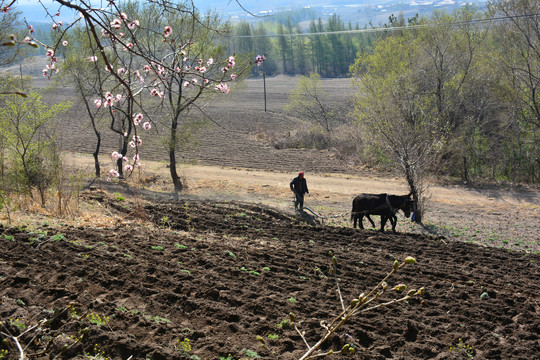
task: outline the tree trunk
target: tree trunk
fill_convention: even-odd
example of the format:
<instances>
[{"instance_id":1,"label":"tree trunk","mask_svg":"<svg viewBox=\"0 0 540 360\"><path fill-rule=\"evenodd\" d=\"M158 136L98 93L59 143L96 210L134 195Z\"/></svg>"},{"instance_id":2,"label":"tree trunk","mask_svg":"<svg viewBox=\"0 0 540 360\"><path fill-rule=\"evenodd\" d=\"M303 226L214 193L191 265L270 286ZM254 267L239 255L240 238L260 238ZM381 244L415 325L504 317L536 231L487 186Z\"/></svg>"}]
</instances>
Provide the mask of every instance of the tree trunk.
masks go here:
<instances>
[{"instance_id":1,"label":"tree trunk","mask_svg":"<svg viewBox=\"0 0 540 360\"><path fill-rule=\"evenodd\" d=\"M177 173L176 165L175 152L175 148L171 147L169 152L170 166L170 172L174 187L174 192L177 193L182 191L183 189L183 185Z\"/></svg>"},{"instance_id":2,"label":"tree trunk","mask_svg":"<svg viewBox=\"0 0 540 360\"><path fill-rule=\"evenodd\" d=\"M468 170L467 157L465 156L463 156L463 181L467 182L469 181L468 174Z\"/></svg>"},{"instance_id":3,"label":"tree trunk","mask_svg":"<svg viewBox=\"0 0 540 360\"><path fill-rule=\"evenodd\" d=\"M175 195L183 190L183 185L177 173L176 162L175 150L177 145L177 138L176 134L178 126L177 115L173 120L171 124L171 130L169 148L169 163L171 178L173 182Z\"/></svg>"},{"instance_id":4,"label":"tree trunk","mask_svg":"<svg viewBox=\"0 0 540 360\"><path fill-rule=\"evenodd\" d=\"M415 169L409 165L405 160L405 175L407 183L408 183L410 192L412 195L415 206L414 207L414 222L421 224L422 222L423 213L422 204L420 203L420 199L418 185L415 180L416 178Z\"/></svg>"},{"instance_id":5,"label":"tree trunk","mask_svg":"<svg viewBox=\"0 0 540 360\"><path fill-rule=\"evenodd\" d=\"M95 170L95 174L96 178L99 178L100 177L100 173L99 154L101 141L101 137L99 132L94 128L95 133L97 138L97 142L96 146L95 151L93 154L94 160Z\"/></svg>"}]
</instances>

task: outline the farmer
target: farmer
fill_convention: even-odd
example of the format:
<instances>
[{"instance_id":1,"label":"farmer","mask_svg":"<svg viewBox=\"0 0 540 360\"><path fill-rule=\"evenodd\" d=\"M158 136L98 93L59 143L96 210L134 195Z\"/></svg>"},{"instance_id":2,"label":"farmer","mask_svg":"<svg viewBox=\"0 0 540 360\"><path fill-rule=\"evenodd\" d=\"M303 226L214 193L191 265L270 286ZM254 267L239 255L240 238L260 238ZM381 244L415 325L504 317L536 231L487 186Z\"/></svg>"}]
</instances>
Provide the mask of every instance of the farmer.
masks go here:
<instances>
[{"instance_id":1,"label":"farmer","mask_svg":"<svg viewBox=\"0 0 540 360\"><path fill-rule=\"evenodd\" d=\"M299 209L301 210L303 209L304 195L305 193L309 193L306 180L304 177L304 172L300 171L297 177L296 177L291 181L290 186L291 189L295 195L295 210Z\"/></svg>"}]
</instances>

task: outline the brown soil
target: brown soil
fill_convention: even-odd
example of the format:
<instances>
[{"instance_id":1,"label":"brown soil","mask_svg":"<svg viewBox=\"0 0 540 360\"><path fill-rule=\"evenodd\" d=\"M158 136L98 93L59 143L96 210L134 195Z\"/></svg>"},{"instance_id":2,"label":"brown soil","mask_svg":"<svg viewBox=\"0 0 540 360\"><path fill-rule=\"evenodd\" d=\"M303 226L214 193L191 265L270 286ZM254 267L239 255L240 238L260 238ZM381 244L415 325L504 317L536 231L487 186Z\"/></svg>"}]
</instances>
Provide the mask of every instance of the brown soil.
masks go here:
<instances>
[{"instance_id":1,"label":"brown soil","mask_svg":"<svg viewBox=\"0 0 540 360\"><path fill-rule=\"evenodd\" d=\"M114 226L64 226L44 227L38 230L7 228L1 230L0 276L2 300L0 310L4 334L8 331L26 346L27 357L47 348L47 354L59 354L66 343L65 358L84 358L83 353L116 359L188 359L179 342L190 339L190 354L205 359L248 358L246 350L255 351L261 358L296 359L307 350L296 330L276 326L292 312L309 345L314 344L324 332L321 323L331 321L341 310L335 282L329 271L329 250L337 256L341 292L346 303L378 283L391 268L394 260L414 256L419 264L407 266L389 281L390 286L403 282L411 288L426 287L426 295L357 316L347 323L323 348L339 350L347 342L357 349L352 359L454 359L472 357L479 359L538 359L540 323L538 255L513 252L416 234L385 234L336 226L309 226L269 207L240 202L198 201L158 202L124 201L99 190L84 195L89 203L107 210ZM10 351L8 358L16 358L19 354L10 339L2 346ZM45 318L55 320L23 335L18 335ZM256 339L257 334L265 338L271 352L260 347ZM382 297L383 302L396 297L390 294Z\"/></svg>"},{"instance_id":2,"label":"brown soil","mask_svg":"<svg viewBox=\"0 0 540 360\"><path fill-rule=\"evenodd\" d=\"M330 152L275 149L256 139L264 126L273 131L288 131L300 123L280 111L294 79L278 78L269 91L271 113L261 113L262 95L255 91L260 81L248 81L247 88L230 103L223 103L213 112L221 124L201 131L198 148L181 153L186 163L181 170L188 188L178 201L172 198L165 163L146 161L138 186L132 187L96 182L98 190L83 193L80 216L64 220L35 214L31 220L17 219L20 226L0 227L0 329L3 340L0 350L10 350L5 358L20 358L15 336L27 357L39 359L61 358L128 359L228 359L254 359L253 350L263 359L299 359L307 348L295 329L277 326L293 311L298 326L311 346L325 333L320 322L329 322L342 311L336 284L330 272L329 250L337 256L341 292L346 303L377 284L398 260L413 255L419 264L407 266L389 281L390 286L403 282L411 288L426 287L425 295L354 317L322 347L338 351L347 342L357 349L352 359L470 359L540 359L540 310L538 286L540 275L539 191L534 188L501 186L481 187L433 184L424 228L400 219L397 234L352 229L348 220L352 198L360 192L386 192L400 194L407 191L399 179L343 163ZM291 194L287 184L298 169L306 171L311 193L305 204L324 217L324 225L310 226L298 220L291 210ZM83 140L91 132L76 114L65 117L65 150L87 153L93 149L91 143ZM163 160L163 152L156 143L145 142L146 159ZM344 93L344 80L324 82L337 102ZM91 168L91 158L71 153L67 158L74 166ZM113 149L114 138L107 138L104 154ZM269 351L261 348L255 336L265 338ZM396 293L382 295L382 302L396 297ZM55 92L62 98L69 90Z\"/></svg>"}]
</instances>

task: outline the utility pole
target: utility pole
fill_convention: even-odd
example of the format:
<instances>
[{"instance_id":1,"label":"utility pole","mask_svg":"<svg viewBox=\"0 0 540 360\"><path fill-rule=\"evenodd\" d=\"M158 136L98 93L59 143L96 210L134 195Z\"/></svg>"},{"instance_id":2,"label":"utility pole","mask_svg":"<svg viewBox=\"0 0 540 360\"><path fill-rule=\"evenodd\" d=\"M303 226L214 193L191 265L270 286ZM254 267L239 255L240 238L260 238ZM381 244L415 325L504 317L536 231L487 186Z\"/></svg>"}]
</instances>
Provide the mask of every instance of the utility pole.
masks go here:
<instances>
[{"instance_id":1,"label":"utility pole","mask_svg":"<svg viewBox=\"0 0 540 360\"><path fill-rule=\"evenodd\" d=\"M264 95L264 111L267 112L267 108L266 95L266 85L265 76L265 72L263 69L263 79Z\"/></svg>"}]
</instances>

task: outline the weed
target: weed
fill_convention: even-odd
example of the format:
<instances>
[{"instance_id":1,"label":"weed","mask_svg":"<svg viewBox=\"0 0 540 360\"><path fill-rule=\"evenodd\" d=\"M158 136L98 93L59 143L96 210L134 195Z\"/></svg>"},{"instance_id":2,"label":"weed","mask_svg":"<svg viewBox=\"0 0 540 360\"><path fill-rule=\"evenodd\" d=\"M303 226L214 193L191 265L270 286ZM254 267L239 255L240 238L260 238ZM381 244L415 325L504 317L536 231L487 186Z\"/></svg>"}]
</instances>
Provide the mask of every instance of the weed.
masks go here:
<instances>
[{"instance_id":1,"label":"weed","mask_svg":"<svg viewBox=\"0 0 540 360\"><path fill-rule=\"evenodd\" d=\"M454 351L459 352L465 354L468 358L473 359L474 357L474 352L473 348L469 345L463 342L462 338L460 338L459 337L457 346L453 347L450 347L449 352L453 352Z\"/></svg>"},{"instance_id":2,"label":"weed","mask_svg":"<svg viewBox=\"0 0 540 360\"><path fill-rule=\"evenodd\" d=\"M194 230L194 228L191 224L192 219L188 212L189 208L189 206L187 203L183 205L183 207L186 217L186 224L189 232Z\"/></svg>"},{"instance_id":3,"label":"weed","mask_svg":"<svg viewBox=\"0 0 540 360\"><path fill-rule=\"evenodd\" d=\"M16 301L17 305L22 306L20 307L24 307L26 305L25 303L22 299L18 298Z\"/></svg>"},{"instance_id":4,"label":"weed","mask_svg":"<svg viewBox=\"0 0 540 360\"><path fill-rule=\"evenodd\" d=\"M62 234L57 234L55 235L50 237L50 240L54 242L61 241L65 240L65 236Z\"/></svg>"},{"instance_id":5,"label":"weed","mask_svg":"<svg viewBox=\"0 0 540 360\"><path fill-rule=\"evenodd\" d=\"M236 255L232 252L228 250L227 251L227 252L229 256L230 257L234 260L236 260Z\"/></svg>"},{"instance_id":6,"label":"weed","mask_svg":"<svg viewBox=\"0 0 540 360\"><path fill-rule=\"evenodd\" d=\"M261 357L257 354L257 352L250 349L242 349L242 351L240 351L250 359L254 359L259 358Z\"/></svg>"},{"instance_id":7,"label":"weed","mask_svg":"<svg viewBox=\"0 0 540 360\"><path fill-rule=\"evenodd\" d=\"M182 249L186 249L187 247L187 246L177 243L176 243L173 245L177 248Z\"/></svg>"},{"instance_id":8,"label":"weed","mask_svg":"<svg viewBox=\"0 0 540 360\"><path fill-rule=\"evenodd\" d=\"M168 319L160 316L152 316L148 315L144 317L147 318L145 319L151 320L159 324L162 323L168 323L172 322Z\"/></svg>"},{"instance_id":9,"label":"weed","mask_svg":"<svg viewBox=\"0 0 540 360\"><path fill-rule=\"evenodd\" d=\"M268 334L268 339L274 340L278 340L279 338L280 337L276 334Z\"/></svg>"},{"instance_id":10,"label":"weed","mask_svg":"<svg viewBox=\"0 0 540 360\"><path fill-rule=\"evenodd\" d=\"M183 270L179 270L187 274L188 275L190 275L191 274L189 270L185 269L181 269Z\"/></svg>"},{"instance_id":11,"label":"weed","mask_svg":"<svg viewBox=\"0 0 540 360\"><path fill-rule=\"evenodd\" d=\"M297 303L297 301L294 297L290 297L289 299L288 297L288 301L292 303Z\"/></svg>"},{"instance_id":12,"label":"weed","mask_svg":"<svg viewBox=\"0 0 540 360\"><path fill-rule=\"evenodd\" d=\"M163 251L164 249L164 247L162 246L151 246L151 249L157 251Z\"/></svg>"},{"instance_id":13,"label":"weed","mask_svg":"<svg viewBox=\"0 0 540 360\"><path fill-rule=\"evenodd\" d=\"M122 202L125 201L125 197L121 194L117 192L116 192L112 194L114 195L112 196L114 196L116 201L118 202Z\"/></svg>"},{"instance_id":14,"label":"weed","mask_svg":"<svg viewBox=\"0 0 540 360\"><path fill-rule=\"evenodd\" d=\"M2 359L7 358L8 352L8 350L6 350L2 349L1 351L0 349L0 359Z\"/></svg>"},{"instance_id":15,"label":"weed","mask_svg":"<svg viewBox=\"0 0 540 360\"><path fill-rule=\"evenodd\" d=\"M24 322L19 319L14 319L16 320L10 319L9 322L11 325L15 326L20 330L22 331L26 329L26 324L25 326Z\"/></svg>"},{"instance_id":16,"label":"weed","mask_svg":"<svg viewBox=\"0 0 540 360\"><path fill-rule=\"evenodd\" d=\"M80 317L77 313L76 309L74 305L70 305L67 307L68 311L68 312L71 318L78 319L80 319Z\"/></svg>"},{"instance_id":17,"label":"weed","mask_svg":"<svg viewBox=\"0 0 540 360\"><path fill-rule=\"evenodd\" d=\"M276 327L279 329L285 329L292 328L292 324L290 320L287 318L283 318L280 323L276 324Z\"/></svg>"},{"instance_id":18,"label":"weed","mask_svg":"<svg viewBox=\"0 0 540 360\"><path fill-rule=\"evenodd\" d=\"M181 348L184 353L188 353L191 352L192 348L190 342L191 341L187 338L184 338L184 340L180 342L179 338L177 341L177 343L179 343Z\"/></svg>"},{"instance_id":19,"label":"weed","mask_svg":"<svg viewBox=\"0 0 540 360\"><path fill-rule=\"evenodd\" d=\"M14 237L10 235L4 235L4 239L9 241L13 241L14 239Z\"/></svg>"},{"instance_id":20,"label":"weed","mask_svg":"<svg viewBox=\"0 0 540 360\"><path fill-rule=\"evenodd\" d=\"M111 317L105 316L102 318L99 314L93 313L91 313L86 315L87 320L91 323L96 325L100 326L104 325L108 323Z\"/></svg>"},{"instance_id":21,"label":"weed","mask_svg":"<svg viewBox=\"0 0 540 360\"><path fill-rule=\"evenodd\" d=\"M166 217L162 217L159 221L160 226L161 228L170 227L169 220L169 218L165 216Z\"/></svg>"},{"instance_id":22,"label":"weed","mask_svg":"<svg viewBox=\"0 0 540 360\"><path fill-rule=\"evenodd\" d=\"M104 350L103 352L100 348L99 350L98 344L95 344L93 348L93 354L87 353L85 353L86 357L90 358L88 359L99 360L110 360L110 358L105 355Z\"/></svg>"},{"instance_id":23,"label":"weed","mask_svg":"<svg viewBox=\"0 0 540 360\"><path fill-rule=\"evenodd\" d=\"M265 267L264 266L263 271L269 271L272 270L268 267Z\"/></svg>"},{"instance_id":24,"label":"weed","mask_svg":"<svg viewBox=\"0 0 540 360\"><path fill-rule=\"evenodd\" d=\"M127 312L127 308L124 306L119 306L121 307L116 307L115 309L120 312L125 313L123 312Z\"/></svg>"},{"instance_id":25,"label":"weed","mask_svg":"<svg viewBox=\"0 0 540 360\"><path fill-rule=\"evenodd\" d=\"M261 275L260 274L259 272L252 270L248 272L250 273L249 274L257 276Z\"/></svg>"},{"instance_id":26,"label":"weed","mask_svg":"<svg viewBox=\"0 0 540 360\"><path fill-rule=\"evenodd\" d=\"M132 257L132 255L128 254L123 254L124 257L131 259Z\"/></svg>"}]
</instances>

